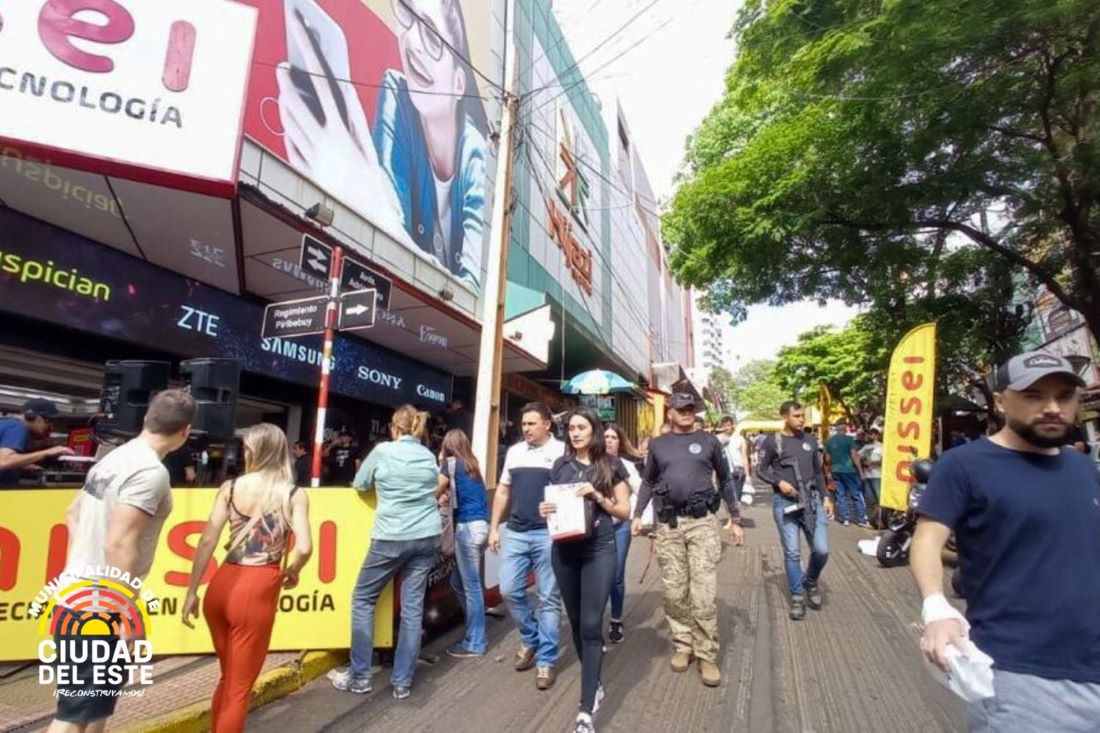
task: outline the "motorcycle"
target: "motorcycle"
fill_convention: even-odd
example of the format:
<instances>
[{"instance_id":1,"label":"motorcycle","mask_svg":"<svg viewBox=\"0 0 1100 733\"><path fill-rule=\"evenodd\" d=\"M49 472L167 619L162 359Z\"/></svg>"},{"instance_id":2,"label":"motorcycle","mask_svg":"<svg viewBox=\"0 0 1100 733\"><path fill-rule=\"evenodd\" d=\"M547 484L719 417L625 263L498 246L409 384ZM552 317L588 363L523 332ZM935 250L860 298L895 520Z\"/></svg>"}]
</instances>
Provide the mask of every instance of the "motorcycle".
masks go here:
<instances>
[{"instance_id":1,"label":"motorcycle","mask_svg":"<svg viewBox=\"0 0 1100 733\"><path fill-rule=\"evenodd\" d=\"M903 512L894 512L885 519L886 528L880 537L877 552L877 558L882 567L897 567L908 563L910 547L916 527L918 516L918 509L921 497L926 489L934 462L930 459L920 459L912 462L911 471L915 481L909 492L907 510Z\"/></svg>"}]
</instances>

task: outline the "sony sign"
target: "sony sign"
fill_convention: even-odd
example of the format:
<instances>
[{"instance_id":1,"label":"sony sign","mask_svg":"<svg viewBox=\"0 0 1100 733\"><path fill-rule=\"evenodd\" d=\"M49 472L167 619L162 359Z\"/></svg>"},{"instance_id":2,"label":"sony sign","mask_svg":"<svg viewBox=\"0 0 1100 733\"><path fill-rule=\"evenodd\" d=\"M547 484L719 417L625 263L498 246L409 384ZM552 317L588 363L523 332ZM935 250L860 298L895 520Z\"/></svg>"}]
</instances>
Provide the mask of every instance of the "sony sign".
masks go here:
<instances>
[{"instance_id":1,"label":"sony sign","mask_svg":"<svg viewBox=\"0 0 1100 733\"><path fill-rule=\"evenodd\" d=\"M256 25L257 10L228 0L149 1L145 0L21 0L0 6L0 138L27 155L69 167L230 197L235 188L244 104Z\"/></svg>"}]
</instances>

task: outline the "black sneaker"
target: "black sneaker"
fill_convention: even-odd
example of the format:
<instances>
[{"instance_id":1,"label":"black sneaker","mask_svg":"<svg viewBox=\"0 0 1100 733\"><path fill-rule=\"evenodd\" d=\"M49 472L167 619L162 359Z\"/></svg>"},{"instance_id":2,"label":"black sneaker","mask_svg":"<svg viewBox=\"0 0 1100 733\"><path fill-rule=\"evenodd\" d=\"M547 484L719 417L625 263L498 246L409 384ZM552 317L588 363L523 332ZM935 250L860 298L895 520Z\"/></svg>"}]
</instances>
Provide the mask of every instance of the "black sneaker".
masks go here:
<instances>
[{"instance_id":1,"label":"black sneaker","mask_svg":"<svg viewBox=\"0 0 1100 733\"><path fill-rule=\"evenodd\" d=\"M623 629L623 623L612 621L610 624L609 639L611 642L617 644L622 642L625 637Z\"/></svg>"},{"instance_id":2,"label":"black sneaker","mask_svg":"<svg viewBox=\"0 0 1100 733\"><path fill-rule=\"evenodd\" d=\"M806 607L804 599L802 596L792 596L791 601L791 606L789 614L789 619L796 621L803 620L806 614Z\"/></svg>"},{"instance_id":3,"label":"black sneaker","mask_svg":"<svg viewBox=\"0 0 1100 733\"><path fill-rule=\"evenodd\" d=\"M805 582L804 587L807 605L812 609L816 610L820 610L823 603L823 599L821 591L817 583Z\"/></svg>"}]
</instances>

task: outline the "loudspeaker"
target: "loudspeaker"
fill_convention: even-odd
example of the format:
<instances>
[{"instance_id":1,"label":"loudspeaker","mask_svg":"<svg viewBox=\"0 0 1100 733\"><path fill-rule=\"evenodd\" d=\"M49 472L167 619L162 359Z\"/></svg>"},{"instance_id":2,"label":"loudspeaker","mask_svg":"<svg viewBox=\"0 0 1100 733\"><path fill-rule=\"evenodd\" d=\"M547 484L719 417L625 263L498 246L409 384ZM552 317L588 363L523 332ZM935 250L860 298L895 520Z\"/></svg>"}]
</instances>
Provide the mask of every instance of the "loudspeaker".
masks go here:
<instances>
[{"instance_id":1,"label":"loudspeaker","mask_svg":"<svg viewBox=\"0 0 1100 733\"><path fill-rule=\"evenodd\" d=\"M106 361L103 385L100 397L99 410L104 416L96 423L95 432L102 436L129 437L138 435L141 431L144 417L152 396L167 387L171 366L170 362L129 360Z\"/></svg>"},{"instance_id":2,"label":"loudspeaker","mask_svg":"<svg viewBox=\"0 0 1100 733\"><path fill-rule=\"evenodd\" d=\"M180 366L181 377L196 403L197 409L192 428L193 432L213 440L226 441L233 439L240 377L240 362L234 359L216 358L201 358L182 362Z\"/></svg>"}]
</instances>

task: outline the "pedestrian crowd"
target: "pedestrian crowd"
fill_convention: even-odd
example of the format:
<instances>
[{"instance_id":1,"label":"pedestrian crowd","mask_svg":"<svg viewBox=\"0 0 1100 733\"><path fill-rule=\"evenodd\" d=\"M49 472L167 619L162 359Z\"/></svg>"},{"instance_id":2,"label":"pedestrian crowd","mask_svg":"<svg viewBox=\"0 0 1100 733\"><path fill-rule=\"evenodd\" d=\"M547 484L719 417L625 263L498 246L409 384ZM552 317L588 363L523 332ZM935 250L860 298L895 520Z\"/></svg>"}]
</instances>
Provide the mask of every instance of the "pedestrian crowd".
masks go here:
<instances>
[{"instance_id":1,"label":"pedestrian crowd","mask_svg":"<svg viewBox=\"0 0 1100 733\"><path fill-rule=\"evenodd\" d=\"M723 503L730 517L724 528L734 546L744 542L739 509L748 477L773 490L772 513L782 546L792 621L824 606L821 578L829 557L828 495L835 483L838 521L867 522L865 488L877 503L882 457L881 435L873 430L861 447L841 429L822 446L806 428L803 407L792 400L781 405L782 429L757 439L739 434L732 419L723 420L715 434L699 428L696 398L679 392L669 400L667 428L637 451L619 425L603 424L594 409L579 406L565 417L565 441L555 438L550 408L536 401L521 408L522 440L507 450L496 492L489 502L485 476L463 428L449 428L434 451L425 446L429 416L406 404L393 412L389 440L378 444L356 468L351 484L378 497L370 545L351 594L350 665L329 675L335 689L360 694L372 691L375 607L389 581L400 578L400 621L390 682L394 698L405 699L413 689L429 575L441 551L456 558L452 583L466 614L465 634L447 653L462 660L487 654L482 573L486 550L500 556L500 592L520 634L512 665L518 674L534 670L534 687L544 691L556 685L562 608L579 662L581 692L573 733L591 733L604 695L604 644L626 642L624 575L631 540L644 533L654 538L672 650L668 662L674 674L696 668L703 686L720 686L717 587L723 528L717 516ZM943 454L922 501L912 559L926 626L920 647L931 665L959 676L961 665L981 682L981 658L989 658L987 692L974 692L968 708L972 731L1095 731L1100 715L1100 631L1094 616L1100 604L1100 478L1088 459L1067 446L1083 383L1063 358L1023 353L996 371L996 398L1002 429ZM187 626L203 613L222 671L212 698L214 732L243 731L250 697L269 645L280 589L294 588L312 552L308 493L296 479L293 450L280 428L262 423L244 432L244 472L220 487L198 546L182 613ZM67 567L113 566L142 579L149 572L161 528L173 505L164 457L187 443L196 403L185 391L166 390L151 400L142 433L95 464L68 512L71 539ZM103 730L121 688L105 684L90 694L60 695L51 733ZM952 532L957 538L968 610L963 615L944 598L941 552ZM583 508L583 528L568 537L552 533L548 521L575 498ZM199 599L205 573L225 525L230 528L226 556ZM551 502L547 487L572 492ZM803 565L802 538L810 556Z\"/></svg>"}]
</instances>

